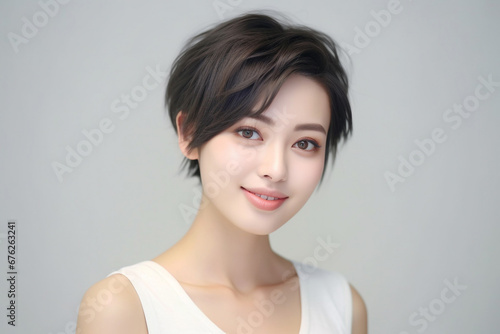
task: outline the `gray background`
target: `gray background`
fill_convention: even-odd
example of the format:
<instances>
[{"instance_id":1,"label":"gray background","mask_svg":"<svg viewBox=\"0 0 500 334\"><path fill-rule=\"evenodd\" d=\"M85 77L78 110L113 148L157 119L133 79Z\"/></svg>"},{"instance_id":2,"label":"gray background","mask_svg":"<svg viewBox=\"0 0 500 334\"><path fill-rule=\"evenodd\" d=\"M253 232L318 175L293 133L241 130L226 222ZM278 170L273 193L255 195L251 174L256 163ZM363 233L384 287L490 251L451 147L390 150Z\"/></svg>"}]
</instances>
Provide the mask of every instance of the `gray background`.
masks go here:
<instances>
[{"instance_id":1,"label":"gray background","mask_svg":"<svg viewBox=\"0 0 500 334\"><path fill-rule=\"evenodd\" d=\"M191 206L197 188L194 180L185 180L178 171L181 160L174 133L163 109L163 84L150 92L124 120L111 110L113 101L141 86L148 67L167 70L187 38L209 25L252 9L276 9L302 23L329 33L345 47L358 45L350 66L355 131L353 137L341 149L333 171L303 209L293 220L272 235L272 244L280 254L299 261L312 257L319 237L333 240L341 245L319 267L342 272L362 294L368 306L370 333L496 333L500 273L497 256L499 252L499 179L500 159L498 155L500 86L454 129L443 117L454 104L470 102L481 76L500 82L500 7L498 1L448 1L401 0L399 14L391 14L391 21L383 27L375 21L372 11L386 10L390 1L319 1L315 0L259 1L87 1L75 0L59 5L59 11L43 22L42 6L36 1L0 2L1 51L0 172L0 268L6 273L6 226L9 219L18 220L18 326L14 329L6 324L6 279L0 279L1 331L7 333L72 333L79 303L86 288L119 267L152 258L175 243L189 227L189 217L183 217L180 208ZM61 183L52 169L53 161L64 163L67 145L74 149L85 138L81 131L95 128L107 117L115 127L71 173L64 174ZM403 181L391 189L385 177L385 172L397 173L401 158L419 158L415 141L430 137L435 128L441 128L447 138ZM42 27L15 50L9 39L9 32L21 36L25 18L32 23L34 14ZM438 313L425 329L409 320L412 314L430 306ZM466 286L451 304L440 301L447 280ZM359 30L370 29L369 43L360 44ZM220 14L213 5L222 2L232 9Z\"/></svg>"}]
</instances>

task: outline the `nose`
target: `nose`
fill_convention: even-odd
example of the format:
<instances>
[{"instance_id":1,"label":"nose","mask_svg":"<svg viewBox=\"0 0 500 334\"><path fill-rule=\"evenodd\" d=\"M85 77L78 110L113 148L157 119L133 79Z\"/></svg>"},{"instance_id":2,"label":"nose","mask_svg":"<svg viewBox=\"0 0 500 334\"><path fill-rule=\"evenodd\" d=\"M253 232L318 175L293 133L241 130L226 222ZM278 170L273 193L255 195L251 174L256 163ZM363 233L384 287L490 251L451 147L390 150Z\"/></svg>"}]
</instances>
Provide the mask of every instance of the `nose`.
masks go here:
<instances>
[{"instance_id":1,"label":"nose","mask_svg":"<svg viewBox=\"0 0 500 334\"><path fill-rule=\"evenodd\" d=\"M270 144L261 152L258 172L260 176L269 180L269 181L276 182L285 181L287 178L287 169L286 154L285 150L276 143L272 145Z\"/></svg>"}]
</instances>

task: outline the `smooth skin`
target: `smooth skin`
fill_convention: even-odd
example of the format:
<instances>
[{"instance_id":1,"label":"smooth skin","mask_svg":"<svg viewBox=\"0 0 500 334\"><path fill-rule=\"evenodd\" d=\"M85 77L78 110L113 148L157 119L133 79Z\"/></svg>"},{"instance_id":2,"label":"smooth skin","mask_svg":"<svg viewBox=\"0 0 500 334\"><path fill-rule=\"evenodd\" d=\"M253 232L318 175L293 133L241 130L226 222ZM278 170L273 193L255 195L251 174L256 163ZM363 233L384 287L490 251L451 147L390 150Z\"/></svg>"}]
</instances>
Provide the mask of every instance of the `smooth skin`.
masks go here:
<instances>
[{"instance_id":1,"label":"smooth skin","mask_svg":"<svg viewBox=\"0 0 500 334\"><path fill-rule=\"evenodd\" d=\"M319 182L324 168L324 157L330 114L328 95L320 84L304 76L294 75L286 80L272 104L259 118L245 118L213 138L199 148L188 151L189 135L179 132L179 147L187 159L198 159L202 180L203 196L199 211L186 235L173 246L153 260L171 273L202 312L225 333L238 333L239 319L246 319L255 308L254 300L271 300L271 291L278 289L282 291L286 302L275 306L274 312L259 326L253 329L253 334L270 333L299 333L301 319L300 287L293 264L273 251L268 236L292 218L307 201ZM148 333L140 301L130 282L121 275L113 275L92 286L83 298L79 314L77 334L107 334ZM272 191L287 199L277 209L267 210L257 207L246 197L245 190ZM367 334L367 313L365 303L357 291L351 286L353 301L352 334ZM99 306L99 294L109 289L114 286L113 299ZM184 117L181 111L176 118L180 130Z\"/></svg>"}]
</instances>

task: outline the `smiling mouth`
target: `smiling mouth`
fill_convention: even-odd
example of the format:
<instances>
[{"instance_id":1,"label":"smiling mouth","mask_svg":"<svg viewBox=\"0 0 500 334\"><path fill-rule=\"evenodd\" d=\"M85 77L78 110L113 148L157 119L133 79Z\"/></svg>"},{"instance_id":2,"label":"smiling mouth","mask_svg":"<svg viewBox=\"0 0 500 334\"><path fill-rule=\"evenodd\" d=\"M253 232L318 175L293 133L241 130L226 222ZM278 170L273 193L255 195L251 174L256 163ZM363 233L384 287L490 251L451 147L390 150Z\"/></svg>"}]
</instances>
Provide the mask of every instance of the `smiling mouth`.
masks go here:
<instances>
[{"instance_id":1,"label":"smiling mouth","mask_svg":"<svg viewBox=\"0 0 500 334\"><path fill-rule=\"evenodd\" d=\"M248 190L247 191L265 200L269 200L271 201L275 200L284 199L284 198L273 197L260 194L252 192Z\"/></svg>"},{"instance_id":2,"label":"smiling mouth","mask_svg":"<svg viewBox=\"0 0 500 334\"><path fill-rule=\"evenodd\" d=\"M251 204L256 208L260 210L269 211L273 211L279 208L289 197L281 193L276 191L256 189L255 188L253 192L243 187L241 187L246 197ZM261 194L254 191L267 192L267 195ZM282 197L276 197L280 195Z\"/></svg>"},{"instance_id":3,"label":"smiling mouth","mask_svg":"<svg viewBox=\"0 0 500 334\"><path fill-rule=\"evenodd\" d=\"M258 193L258 192L247 189L243 187L240 188L248 192L265 200L273 201L274 200L284 200L288 198L288 196L284 195L283 195L280 193L274 193L266 195ZM273 195L275 196L270 196Z\"/></svg>"}]
</instances>

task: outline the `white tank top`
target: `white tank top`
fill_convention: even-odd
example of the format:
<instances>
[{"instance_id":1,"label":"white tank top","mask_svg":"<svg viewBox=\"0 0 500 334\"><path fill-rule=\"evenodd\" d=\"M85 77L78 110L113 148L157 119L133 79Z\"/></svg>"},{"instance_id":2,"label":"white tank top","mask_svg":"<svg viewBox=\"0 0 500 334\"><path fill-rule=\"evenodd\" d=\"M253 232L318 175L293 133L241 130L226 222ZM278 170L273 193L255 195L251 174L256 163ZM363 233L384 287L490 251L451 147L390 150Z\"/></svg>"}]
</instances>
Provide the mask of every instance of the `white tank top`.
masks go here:
<instances>
[{"instance_id":1,"label":"white tank top","mask_svg":"<svg viewBox=\"0 0 500 334\"><path fill-rule=\"evenodd\" d=\"M110 274L122 274L130 280L140 299L145 317L149 334L223 334L225 333L201 311L175 278L162 266L152 261L145 261L121 269ZM292 261L299 277L301 304L301 325L299 334L351 334L352 312L352 299L349 284L342 275L319 268ZM242 318L238 326L242 333L251 333L251 324Z\"/></svg>"}]
</instances>

